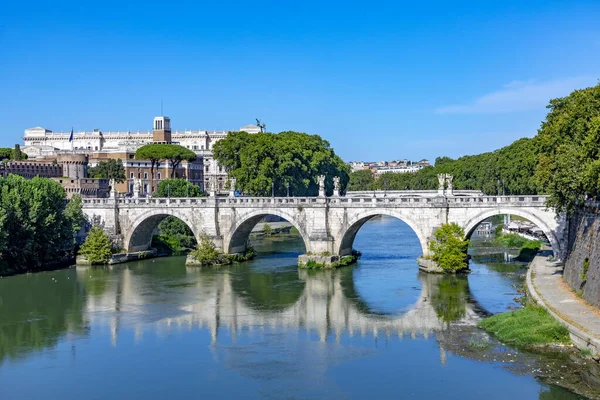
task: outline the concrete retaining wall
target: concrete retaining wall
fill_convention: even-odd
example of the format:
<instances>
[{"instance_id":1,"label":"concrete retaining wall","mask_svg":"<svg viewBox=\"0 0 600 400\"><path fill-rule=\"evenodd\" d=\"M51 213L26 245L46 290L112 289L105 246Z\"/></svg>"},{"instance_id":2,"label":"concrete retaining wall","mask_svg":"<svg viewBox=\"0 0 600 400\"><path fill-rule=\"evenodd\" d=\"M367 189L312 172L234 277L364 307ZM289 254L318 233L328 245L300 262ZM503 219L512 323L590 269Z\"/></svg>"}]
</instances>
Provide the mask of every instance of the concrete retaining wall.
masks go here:
<instances>
[{"instance_id":1,"label":"concrete retaining wall","mask_svg":"<svg viewBox=\"0 0 600 400\"><path fill-rule=\"evenodd\" d=\"M589 303L600 308L600 216L597 209L588 208L582 211L576 212L572 217L569 224L568 244L567 253L564 270L564 278L567 283ZM587 272L584 269L586 264L588 265Z\"/></svg>"}]
</instances>

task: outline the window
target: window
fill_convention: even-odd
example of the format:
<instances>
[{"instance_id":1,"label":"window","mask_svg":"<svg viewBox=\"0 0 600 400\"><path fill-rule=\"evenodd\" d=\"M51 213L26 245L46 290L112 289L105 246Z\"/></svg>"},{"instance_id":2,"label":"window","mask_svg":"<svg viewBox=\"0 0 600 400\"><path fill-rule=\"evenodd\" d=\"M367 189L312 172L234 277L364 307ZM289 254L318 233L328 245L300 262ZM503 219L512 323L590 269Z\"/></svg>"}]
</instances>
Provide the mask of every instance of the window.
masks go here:
<instances>
[{"instance_id":1,"label":"window","mask_svg":"<svg viewBox=\"0 0 600 400\"><path fill-rule=\"evenodd\" d=\"M146 172L144 172L144 179L148 179L148 173Z\"/></svg>"},{"instance_id":2,"label":"window","mask_svg":"<svg viewBox=\"0 0 600 400\"><path fill-rule=\"evenodd\" d=\"M198 150L198 146L197 145L193 145L193 150Z\"/></svg>"},{"instance_id":3,"label":"window","mask_svg":"<svg viewBox=\"0 0 600 400\"><path fill-rule=\"evenodd\" d=\"M138 172L138 176L136 177L141 178L141 174L142 173Z\"/></svg>"},{"instance_id":4,"label":"window","mask_svg":"<svg viewBox=\"0 0 600 400\"><path fill-rule=\"evenodd\" d=\"M160 180L161 178L161 174L159 171L157 174L157 179Z\"/></svg>"},{"instance_id":5,"label":"window","mask_svg":"<svg viewBox=\"0 0 600 400\"><path fill-rule=\"evenodd\" d=\"M131 172L130 175L130 179L134 179L134 172Z\"/></svg>"},{"instance_id":6,"label":"window","mask_svg":"<svg viewBox=\"0 0 600 400\"><path fill-rule=\"evenodd\" d=\"M201 150L204 150L204 145L201 145Z\"/></svg>"}]
</instances>

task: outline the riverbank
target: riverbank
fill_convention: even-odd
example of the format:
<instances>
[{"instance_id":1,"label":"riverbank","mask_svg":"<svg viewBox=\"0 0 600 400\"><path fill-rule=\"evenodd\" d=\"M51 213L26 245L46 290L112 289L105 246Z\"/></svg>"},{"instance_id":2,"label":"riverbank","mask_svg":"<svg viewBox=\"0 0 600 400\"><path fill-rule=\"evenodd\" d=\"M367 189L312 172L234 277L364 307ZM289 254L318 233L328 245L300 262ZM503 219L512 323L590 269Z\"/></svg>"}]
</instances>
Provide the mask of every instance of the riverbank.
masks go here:
<instances>
[{"instance_id":1,"label":"riverbank","mask_svg":"<svg viewBox=\"0 0 600 400\"><path fill-rule=\"evenodd\" d=\"M563 267L561 263L548 261L547 256L537 255L530 264L526 278L527 290L535 302L546 309L557 320L567 327L572 341L582 351L589 352L594 359L600 360L600 311L586 303L570 289L563 279Z\"/></svg>"}]
</instances>

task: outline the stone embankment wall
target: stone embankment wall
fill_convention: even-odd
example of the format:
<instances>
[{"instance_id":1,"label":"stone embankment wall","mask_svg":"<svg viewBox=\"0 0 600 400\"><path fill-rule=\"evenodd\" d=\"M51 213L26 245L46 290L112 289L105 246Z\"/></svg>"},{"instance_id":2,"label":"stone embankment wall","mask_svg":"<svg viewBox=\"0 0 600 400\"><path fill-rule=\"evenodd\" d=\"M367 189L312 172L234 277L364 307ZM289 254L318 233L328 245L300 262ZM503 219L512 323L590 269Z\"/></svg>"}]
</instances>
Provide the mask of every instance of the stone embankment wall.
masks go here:
<instances>
[{"instance_id":1,"label":"stone embankment wall","mask_svg":"<svg viewBox=\"0 0 600 400\"><path fill-rule=\"evenodd\" d=\"M589 208L577 212L572 216L569 225L568 245L564 271L564 278L571 287L589 303L600 308L600 211L595 208Z\"/></svg>"}]
</instances>

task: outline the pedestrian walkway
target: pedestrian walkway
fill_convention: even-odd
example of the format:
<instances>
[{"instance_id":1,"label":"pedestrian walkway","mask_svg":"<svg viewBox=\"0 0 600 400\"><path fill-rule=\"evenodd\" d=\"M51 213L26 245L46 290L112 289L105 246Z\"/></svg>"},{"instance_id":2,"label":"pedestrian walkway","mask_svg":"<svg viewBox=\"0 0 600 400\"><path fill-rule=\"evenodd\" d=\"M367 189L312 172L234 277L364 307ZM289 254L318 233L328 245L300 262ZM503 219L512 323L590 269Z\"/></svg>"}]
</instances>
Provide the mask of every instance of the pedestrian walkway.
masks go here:
<instances>
[{"instance_id":1,"label":"pedestrian walkway","mask_svg":"<svg viewBox=\"0 0 600 400\"><path fill-rule=\"evenodd\" d=\"M529 291L536 301L567 326L571 334L571 338L575 345L581 349L587 348L591 350L595 357L600 356L600 311L596 308L587 304L570 289L563 279L563 267L561 263L548 261L546 256L539 255L531 262L527 275L527 283Z\"/></svg>"}]
</instances>

